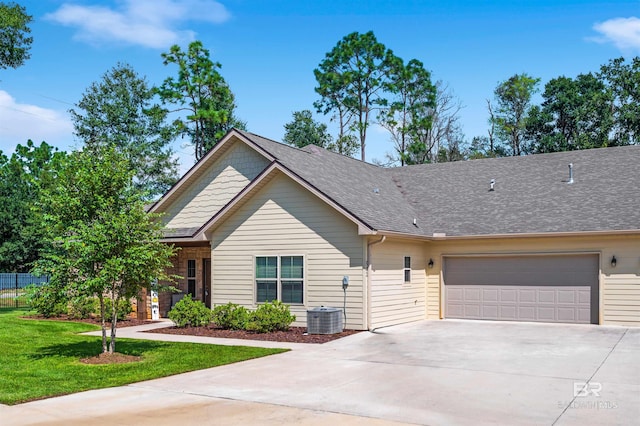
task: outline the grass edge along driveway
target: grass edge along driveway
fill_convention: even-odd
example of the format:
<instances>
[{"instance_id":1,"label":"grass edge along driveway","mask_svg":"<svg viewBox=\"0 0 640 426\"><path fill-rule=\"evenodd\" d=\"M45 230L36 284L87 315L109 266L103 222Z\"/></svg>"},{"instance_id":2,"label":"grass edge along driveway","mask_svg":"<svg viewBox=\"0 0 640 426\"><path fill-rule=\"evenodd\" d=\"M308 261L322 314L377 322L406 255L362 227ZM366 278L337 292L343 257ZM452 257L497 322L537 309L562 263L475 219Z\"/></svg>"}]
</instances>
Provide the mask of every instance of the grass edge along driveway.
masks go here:
<instances>
[{"instance_id":1,"label":"grass edge along driveway","mask_svg":"<svg viewBox=\"0 0 640 426\"><path fill-rule=\"evenodd\" d=\"M97 326L83 323L44 321L19 318L30 313L24 309L0 309L0 403L9 405L88 390L118 386L242 361L284 352L288 350L237 346L230 346L123 339L117 340L116 349L120 353L142 357L142 361L124 364L89 365L81 363L79 359L98 355L101 351L101 341L99 337L78 335L78 333L97 330Z\"/></svg>"}]
</instances>

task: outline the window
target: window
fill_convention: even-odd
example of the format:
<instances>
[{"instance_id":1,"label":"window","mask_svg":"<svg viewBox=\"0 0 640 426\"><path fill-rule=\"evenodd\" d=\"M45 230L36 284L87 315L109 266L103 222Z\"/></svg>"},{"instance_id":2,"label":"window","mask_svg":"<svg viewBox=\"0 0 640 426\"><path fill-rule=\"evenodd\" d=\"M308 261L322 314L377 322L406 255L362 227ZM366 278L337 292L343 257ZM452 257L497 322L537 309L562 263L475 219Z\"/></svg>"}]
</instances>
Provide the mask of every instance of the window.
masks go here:
<instances>
[{"instance_id":1,"label":"window","mask_svg":"<svg viewBox=\"0 0 640 426\"><path fill-rule=\"evenodd\" d=\"M410 283L411 281L411 257L405 255L404 260L404 270L403 268L404 276L404 282L406 283Z\"/></svg>"},{"instance_id":2,"label":"window","mask_svg":"<svg viewBox=\"0 0 640 426\"><path fill-rule=\"evenodd\" d=\"M255 261L256 265L256 270L255 274L256 282L256 302L261 303L276 300L291 304L303 304L304 268L303 256L257 256Z\"/></svg>"},{"instance_id":3,"label":"window","mask_svg":"<svg viewBox=\"0 0 640 426\"><path fill-rule=\"evenodd\" d=\"M263 302L277 300L277 287L278 279L277 257L256 257L256 280L257 302Z\"/></svg>"},{"instance_id":4,"label":"window","mask_svg":"<svg viewBox=\"0 0 640 426\"><path fill-rule=\"evenodd\" d=\"M187 262L187 291L190 296L195 297L196 281L196 260L190 258Z\"/></svg>"}]
</instances>

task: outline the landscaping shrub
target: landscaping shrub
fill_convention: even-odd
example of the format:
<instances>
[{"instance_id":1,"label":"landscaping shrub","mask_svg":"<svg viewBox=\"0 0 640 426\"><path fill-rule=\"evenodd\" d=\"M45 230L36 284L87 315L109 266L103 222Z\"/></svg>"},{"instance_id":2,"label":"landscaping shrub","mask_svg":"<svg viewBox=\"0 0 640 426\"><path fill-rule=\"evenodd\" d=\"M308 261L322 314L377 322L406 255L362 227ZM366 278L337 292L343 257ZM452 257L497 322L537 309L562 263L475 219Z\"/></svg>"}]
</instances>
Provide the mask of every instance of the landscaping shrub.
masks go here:
<instances>
[{"instance_id":1,"label":"landscaping shrub","mask_svg":"<svg viewBox=\"0 0 640 426\"><path fill-rule=\"evenodd\" d=\"M58 291L53 285L44 285L38 286L34 285L30 285L25 288L25 293L27 302L30 307L46 318L58 316L67 313L67 306L65 298Z\"/></svg>"},{"instance_id":2,"label":"landscaping shrub","mask_svg":"<svg viewBox=\"0 0 640 426\"><path fill-rule=\"evenodd\" d=\"M218 326L224 329L239 330L244 330L247 324L249 317L249 311L244 307L230 302L224 305L220 305L215 307L212 312L212 321Z\"/></svg>"},{"instance_id":3,"label":"landscaping shrub","mask_svg":"<svg viewBox=\"0 0 640 426\"><path fill-rule=\"evenodd\" d=\"M97 304L95 298L91 297L83 296L79 296L72 298L68 306L68 314L70 318L75 319L84 319L88 318L95 312Z\"/></svg>"},{"instance_id":4,"label":"landscaping shrub","mask_svg":"<svg viewBox=\"0 0 640 426\"><path fill-rule=\"evenodd\" d=\"M279 301L275 301L265 303L259 306L255 311L250 313L248 323L247 321L246 330L260 333L264 333L276 331L284 331L288 330L291 323L295 321L296 317L290 313L289 306Z\"/></svg>"},{"instance_id":5,"label":"landscaping shrub","mask_svg":"<svg viewBox=\"0 0 640 426\"><path fill-rule=\"evenodd\" d=\"M133 310L130 300L126 299L120 299L117 306L117 320L120 321L125 320L127 317ZM112 299L108 298L104 298L106 320L111 321L113 303ZM96 313L99 318L100 315L99 308L99 304L96 302L96 307L97 311Z\"/></svg>"},{"instance_id":6,"label":"landscaping shrub","mask_svg":"<svg viewBox=\"0 0 640 426\"><path fill-rule=\"evenodd\" d=\"M211 309L207 308L205 304L200 301L194 301L190 296L185 296L169 311L168 316L176 325L176 326L181 328L189 326L204 326L210 324L212 317L212 313Z\"/></svg>"}]
</instances>

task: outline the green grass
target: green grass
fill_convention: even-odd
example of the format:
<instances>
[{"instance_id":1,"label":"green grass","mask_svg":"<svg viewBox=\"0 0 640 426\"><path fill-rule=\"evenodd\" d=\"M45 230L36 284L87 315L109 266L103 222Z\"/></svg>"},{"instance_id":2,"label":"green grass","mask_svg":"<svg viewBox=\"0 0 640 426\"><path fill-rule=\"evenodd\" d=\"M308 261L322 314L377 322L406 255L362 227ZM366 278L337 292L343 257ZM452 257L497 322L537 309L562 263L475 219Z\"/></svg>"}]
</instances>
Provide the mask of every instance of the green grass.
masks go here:
<instances>
[{"instance_id":1,"label":"green grass","mask_svg":"<svg viewBox=\"0 0 640 426\"><path fill-rule=\"evenodd\" d=\"M78 335L83 332L100 329L92 324L32 320L19 318L29 313L23 309L0 309L0 403L13 404L88 390L117 386L246 360L287 351L282 349L272 349L237 346L229 346L122 339L116 341L116 352L143 357L142 361L127 364L89 365L81 363L79 359L98 355L101 351L101 338Z\"/></svg>"}]
</instances>

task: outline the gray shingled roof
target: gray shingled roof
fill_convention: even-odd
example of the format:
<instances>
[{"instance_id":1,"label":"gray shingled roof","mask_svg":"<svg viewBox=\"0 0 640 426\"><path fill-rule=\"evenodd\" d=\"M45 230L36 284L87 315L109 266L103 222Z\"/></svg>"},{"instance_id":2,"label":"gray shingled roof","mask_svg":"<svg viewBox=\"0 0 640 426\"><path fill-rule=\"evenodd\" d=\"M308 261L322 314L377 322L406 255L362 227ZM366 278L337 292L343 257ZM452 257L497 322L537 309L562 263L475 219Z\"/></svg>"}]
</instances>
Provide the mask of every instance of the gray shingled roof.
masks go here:
<instances>
[{"instance_id":1,"label":"gray shingled roof","mask_svg":"<svg viewBox=\"0 0 640 426\"><path fill-rule=\"evenodd\" d=\"M412 207L403 196L390 177L380 167L331 152L315 146L308 146L300 150L247 132L242 132L246 137L277 158L278 162L326 195L373 229L410 233L415 233L416 229L413 225L413 219L416 215Z\"/></svg>"},{"instance_id":2,"label":"gray shingled roof","mask_svg":"<svg viewBox=\"0 0 640 426\"><path fill-rule=\"evenodd\" d=\"M199 227L192 227L188 228L163 228L162 233L164 238L187 238L192 236L198 231Z\"/></svg>"},{"instance_id":3,"label":"gray shingled roof","mask_svg":"<svg viewBox=\"0 0 640 426\"><path fill-rule=\"evenodd\" d=\"M629 146L558 153L424 165L385 170L402 188L405 198L419 213L420 226L424 234L443 233L450 235L472 235L630 230L640 230L640 146ZM573 163L574 183L568 185L569 163ZM496 180L494 192L489 190L491 178Z\"/></svg>"},{"instance_id":4,"label":"gray shingled roof","mask_svg":"<svg viewBox=\"0 0 640 426\"><path fill-rule=\"evenodd\" d=\"M599 231L640 230L640 146L619 147L526 156L410 166L386 169L311 146L299 150L245 131L240 133L276 158L280 163L343 207L373 229L425 236L441 233L451 236ZM568 163L574 164L574 184L568 184ZM496 180L495 191L488 191L491 178ZM413 218L417 218L417 226L413 225Z\"/></svg>"}]
</instances>

